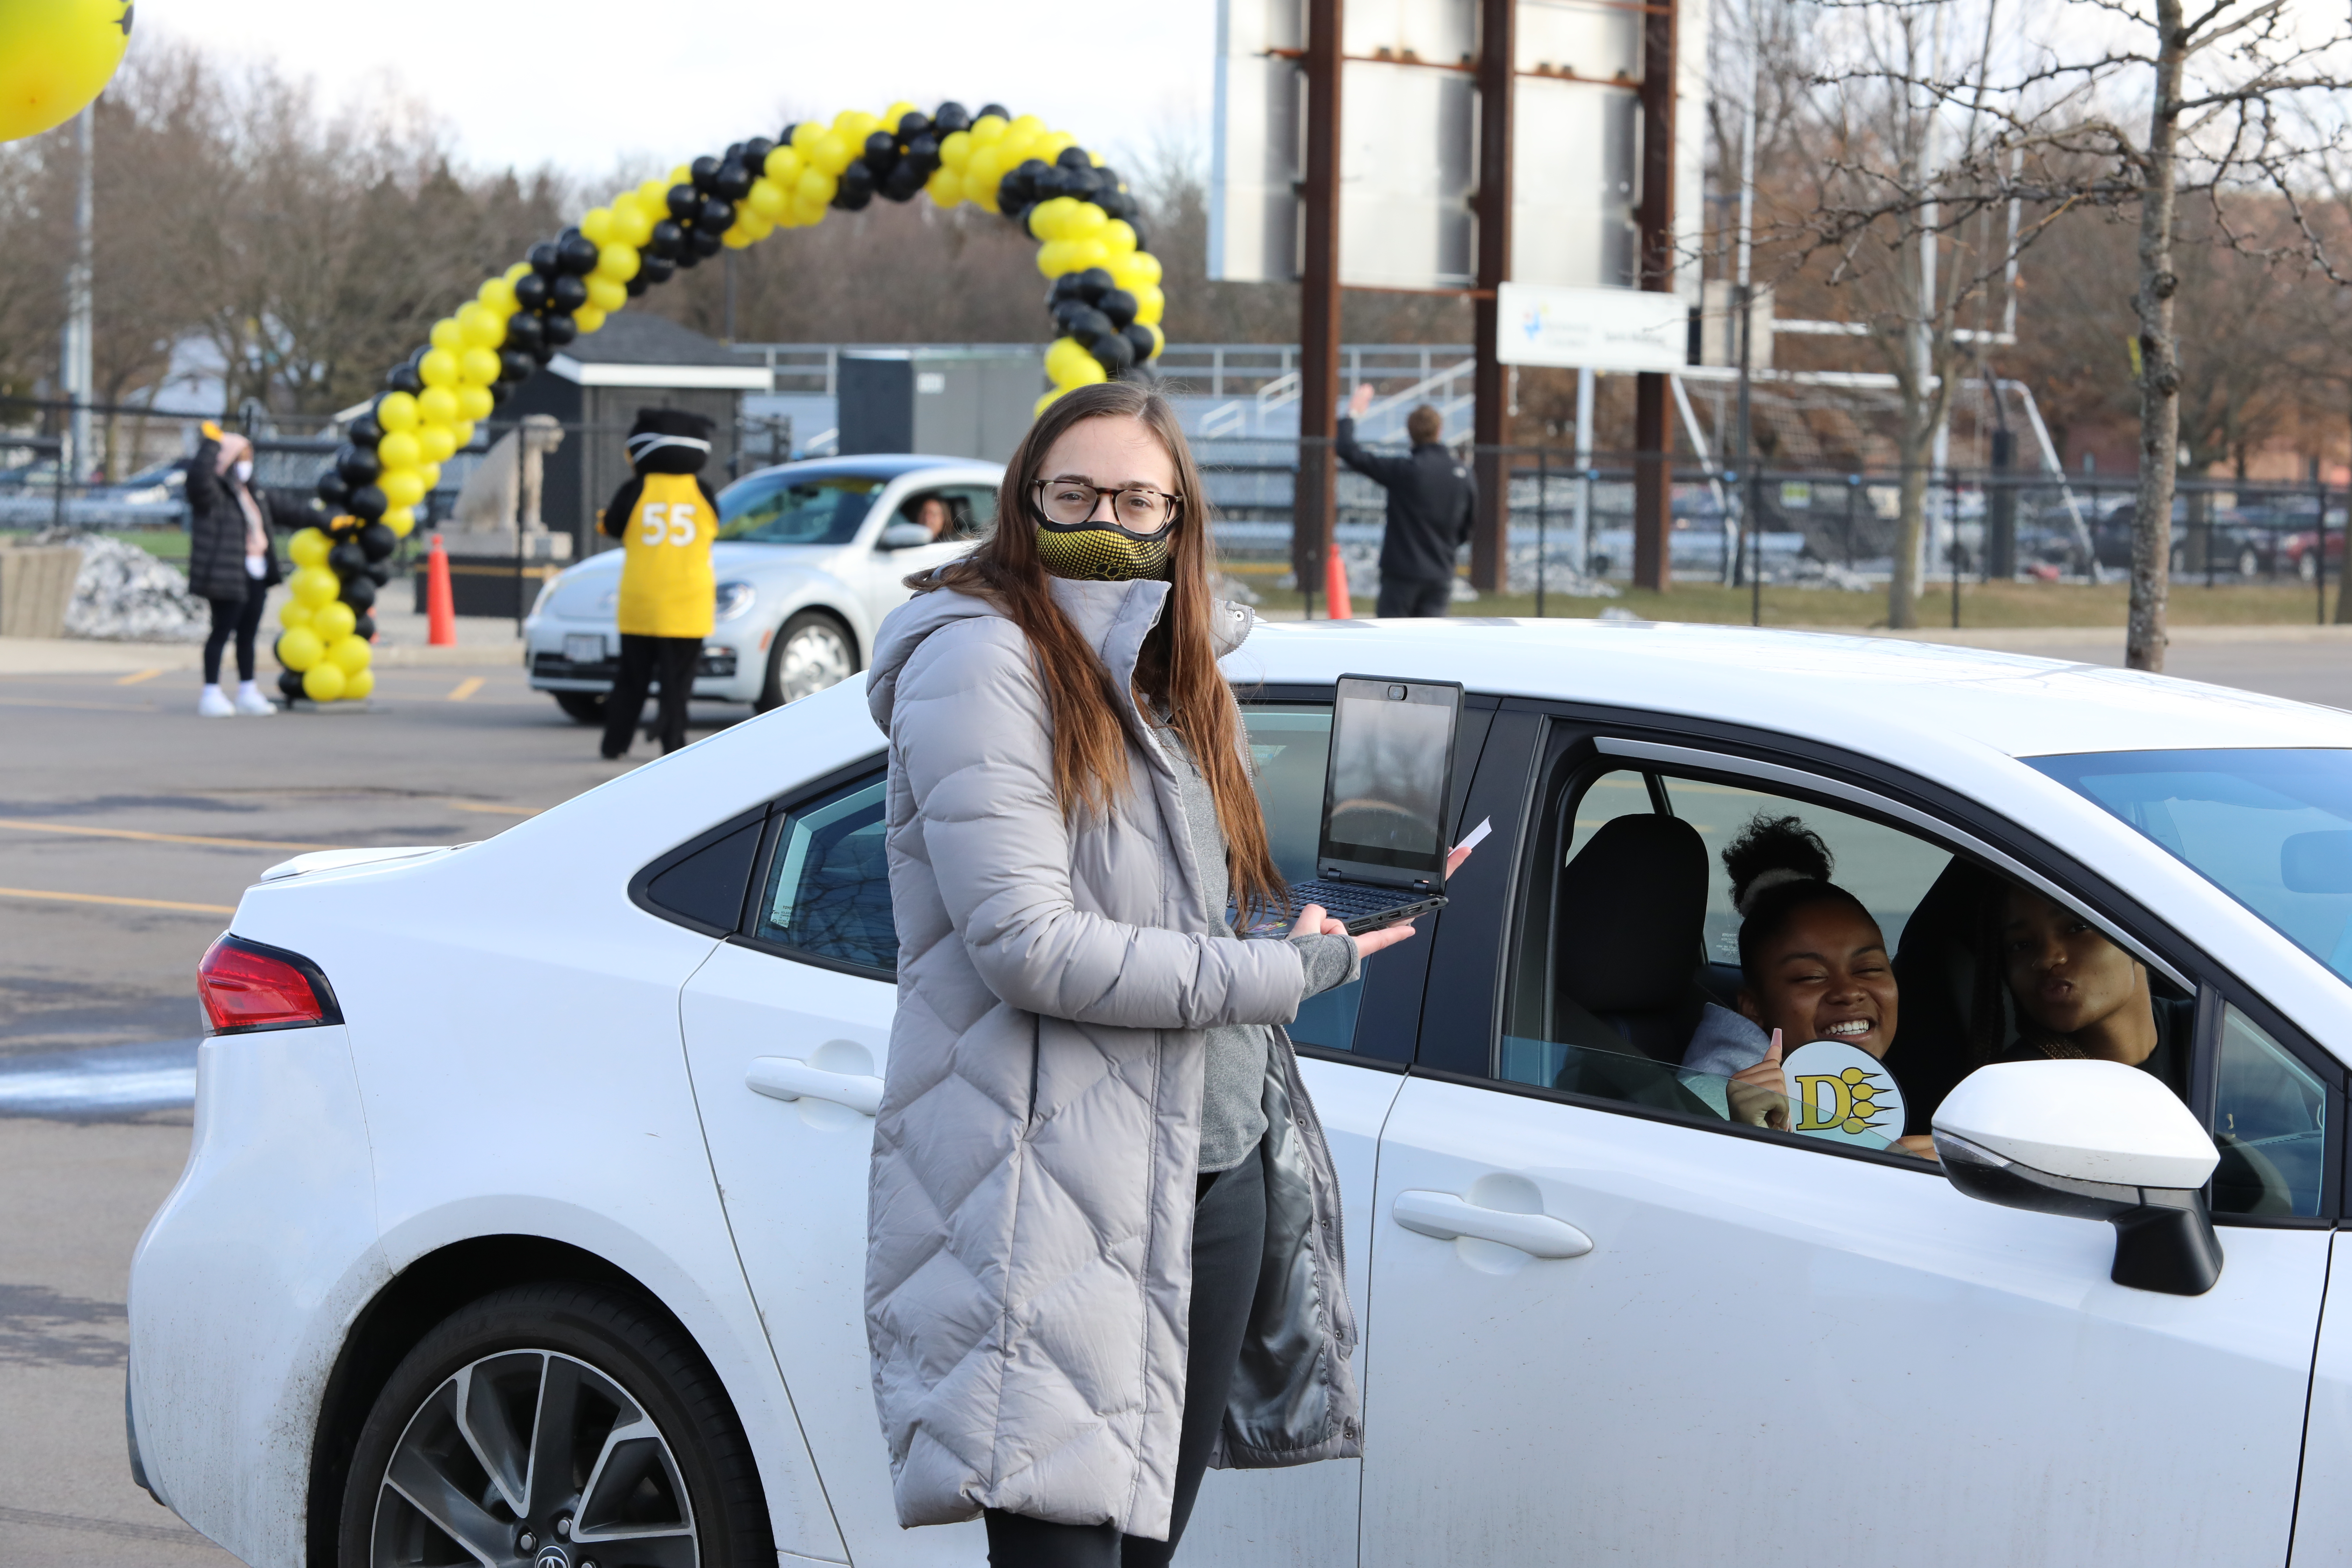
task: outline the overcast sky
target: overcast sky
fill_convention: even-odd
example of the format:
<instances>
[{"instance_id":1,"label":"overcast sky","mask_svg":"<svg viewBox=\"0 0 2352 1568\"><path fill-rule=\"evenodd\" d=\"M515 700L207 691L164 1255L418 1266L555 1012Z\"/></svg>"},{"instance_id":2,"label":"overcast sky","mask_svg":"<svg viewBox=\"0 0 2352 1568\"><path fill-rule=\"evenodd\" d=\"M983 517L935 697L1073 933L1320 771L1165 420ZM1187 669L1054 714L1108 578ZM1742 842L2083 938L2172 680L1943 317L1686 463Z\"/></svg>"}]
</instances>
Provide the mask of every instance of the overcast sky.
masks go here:
<instances>
[{"instance_id":1,"label":"overcast sky","mask_svg":"<svg viewBox=\"0 0 2352 1568\"><path fill-rule=\"evenodd\" d=\"M858 108L876 112L900 97L929 108L945 97L1039 113L1090 147L1130 153L1172 138L1208 150L1215 16L1213 1L885 0L785 5L774 0L663 0L528 5L506 0L411 0L389 8L321 4L320 0L159 0L140 9L139 24L276 63L288 73L313 77L330 97L392 92L419 102L450 129L466 161L481 166L554 164L599 177L625 159L682 160L757 133L773 136L786 118Z\"/></svg>"}]
</instances>

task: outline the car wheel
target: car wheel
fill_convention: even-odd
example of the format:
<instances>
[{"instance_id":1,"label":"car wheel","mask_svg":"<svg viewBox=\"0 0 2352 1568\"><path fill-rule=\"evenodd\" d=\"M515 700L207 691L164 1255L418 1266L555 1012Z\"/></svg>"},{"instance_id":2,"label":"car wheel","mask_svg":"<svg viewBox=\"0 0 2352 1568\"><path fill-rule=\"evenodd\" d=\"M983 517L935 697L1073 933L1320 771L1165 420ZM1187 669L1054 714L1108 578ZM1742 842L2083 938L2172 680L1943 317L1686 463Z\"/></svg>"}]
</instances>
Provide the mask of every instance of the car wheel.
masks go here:
<instances>
[{"instance_id":1,"label":"car wheel","mask_svg":"<svg viewBox=\"0 0 2352 1568\"><path fill-rule=\"evenodd\" d=\"M607 700L604 694L590 692L562 691L552 694L561 710L576 721L583 724L602 726L605 720Z\"/></svg>"},{"instance_id":2,"label":"car wheel","mask_svg":"<svg viewBox=\"0 0 2352 1568\"><path fill-rule=\"evenodd\" d=\"M2260 574L2261 563L2257 552L2250 546L2240 551L2236 563L2237 573L2242 578L2251 578Z\"/></svg>"},{"instance_id":3,"label":"car wheel","mask_svg":"<svg viewBox=\"0 0 2352 1568\"><path fill-rule=\"evenodd\" d=\"M824 611L805 610L790 616L777 633L771 647L765 680L755 708L761 713L823 690L856 674L859 668L848 631L838 619Z\"/></svg>"},{"instance_id":4,"label":"car wheel","mask_svg":"<svg viewBox=\"0 0 2352 1568\"><path fill-rule=\"evenodd\" d=\"M2317 556L2315 552L2307 551L2297 559L2296 572L2300 580L2305 583L2315 582L2316 575Z\"/></svg>"},{"instance_id":5,"label":"car wheel","mask_svg":"<svg viewBox=\"0 0 2352 1568\"><path fill-rule=\"evenodd\" d=\"M359 1436L340 1515L339 1560L343 1568L413 1568L448 1563L623 1568L773 1568L775 1552L750 1446L713 1371L690 1341L633 1298L599 1286L553 1282L504 1289L465 1307L439 1324L403 1360L376 1398Z\"/></svg>"}]
</instances>

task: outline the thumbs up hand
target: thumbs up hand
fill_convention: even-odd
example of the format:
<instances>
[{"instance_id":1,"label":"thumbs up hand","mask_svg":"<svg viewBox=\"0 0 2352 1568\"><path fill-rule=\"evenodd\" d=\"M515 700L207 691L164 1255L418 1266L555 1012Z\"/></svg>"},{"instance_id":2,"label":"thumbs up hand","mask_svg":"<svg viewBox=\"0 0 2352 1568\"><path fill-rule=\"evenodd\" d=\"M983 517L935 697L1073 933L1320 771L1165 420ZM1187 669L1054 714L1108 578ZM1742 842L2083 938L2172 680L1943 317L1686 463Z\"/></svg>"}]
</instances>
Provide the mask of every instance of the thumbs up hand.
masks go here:
<instances>
[{"instance_id":1,"label":"thumbs up hand","mask_svg":"<svg viewBox=\"0 0 2352 1568\"><path fill-rule=\"evenodd\" d=\"M1785 1131L1790 1127L1788 1083L1782 1068L1783 1041L1781 1029L1772 1029L1769 1045L1762 1059L1729 1079L1727 1092L1731 1119L1746 1124Z\"/></svg>"}]
</instances>

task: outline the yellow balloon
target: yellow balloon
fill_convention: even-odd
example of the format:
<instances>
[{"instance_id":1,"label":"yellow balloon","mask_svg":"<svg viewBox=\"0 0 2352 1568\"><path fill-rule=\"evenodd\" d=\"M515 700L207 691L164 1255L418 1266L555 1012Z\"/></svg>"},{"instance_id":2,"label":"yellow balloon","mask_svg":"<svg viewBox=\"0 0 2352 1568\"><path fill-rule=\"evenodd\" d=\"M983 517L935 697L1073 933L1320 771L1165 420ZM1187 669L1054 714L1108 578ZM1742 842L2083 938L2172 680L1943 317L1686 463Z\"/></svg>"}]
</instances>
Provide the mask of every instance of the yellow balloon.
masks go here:
<instances>
[{"instance_id":1,"label":"yellow balloon","mask_svg":"<svg viewBox=\"0 0 2352 1568\"><path fill-rule=\"evenodd\" d=\"M967 199L991 211L996 210L995 192L1004 168L995 143L977 146L967 161L963 174L963 194Z\"/></svg>"},{"instance_id":2,"label":"yellow balloon","mask_svg":"<svg viewBox=\"0 0 2352 1568\"><path fill-rule=\"evenodd\" d=\"M412 507L423 499L427 490L422 476L414 467L383 472L376 482L390 507Z\"/></svg>"},{"instance_id":3,"label":"yellow balloon","mask_svg":"<svg viewBox=\"0 0 2352 1568\"><path fill-rule=\"evenodd\" d=\"M1120 287L1133 292L1160 284L1163 276L1160 262L1147 251L1139 250L1121 259L1113 269L1115 279Z\"/></svg>"},{"instance_id":4,"label":"yellow balloon","mask_svg":"<svg viewBox=\"0 0 2352 1568\"><path fill-rule=\"evenodd\" d=\"M471 445L475 430L475 421L469 417L461 419L451 426L453 437L457 449L462 451Z\"/></svg>"},{"instance_id":5,"label":"yellow balloon","mask_svg":"<svg viewBox=\"0 0 2352 1568\"><path fill-rule=\"evenodd\" d=\"M373 682L373 669L363 669L346 676L341 697L345 700L358 700L366 699L372 692Z\"/></svg>"},{"instance_id":6,"label":"yellow balloon","mask_svg":"<svg viewBox=\"0 0 2352 1568\"><path fill-rule=\"evenodd\" d=\"M611 241L614 214L609 207L593 208L583 215L577 226L582 235L601 247Z\"/></svg>"},{"instance_id":7,"label":"yellow balloon","mask_svg":"<svg viewBox=\"0 0 2352 1568\"><path fill-rule=\"evenodd\" d=\"M1003 139L1009 122L1003 117L995 115L982 115L971 127L970 134L973 144L983 148Z\"/></svg>"},{"instance_id":8,"label":"yellow balloon","mask_svg":"<svg viewBox=\"0 0 2352 1568\"><path fill-rule=\"evenodd\" d=\"M1107 268L1112 258L1108 247L1098 238L1076 238L1065 241L1070 270L1083 270L1095 268Z\"/></svg>"},{"instance_id":9,"label":"yellow balloon","mask_svg":"<svg viewBox=\"0 0 2352 1568\"><path fill-rule=\"evenodd\" d=\"M510 284L519 280L522 277L534 269L527 260L512 264L503 275L506 280Z\"/></svg>"},{"instance_id":10,"label":"yellow balloon","mask_svg":"<svg viewBox=\"0 0 2352 1568\"><path fill-rule=\"evenodd\" d=\"M666 193L676 181L656 177L643 181L635 190L641 203L650 213L667 216Z\"/></svg>"},{"instance_id":11,"label":"yellow balloon","mask_svg":"<svg viewBox=\"0 0 2352 1568\"><path fill-rule=\"evenodd\" d=\"M460 379L458 355L448 351L436 348L424 355L418 365L419 376L428 387L445 387L457 385Z\"/></svg>"},{"instance_id":12,"label":"yellow balloon","mask_svg":"<svg viewBox=\"0 0 2352 1568\"><path fill-rule=\"evenodd\" d=\"M382 429L387 432L404 432L415 429L420 421L416 400L408 393L396 391L386 395L376 404L375 416Z\"/></svg>"},{"instance_id":13,"label":"yellow balloon","mask_svg":"<svg viewBox=\"0 0 2352 1568\"><path fill-rule=\"evenodd\" d=\"M625 200L614 203L612 241L633 248L642 247L650 239L654 226L659 219L647 209L644 202L633 192Z\"/></svg>"},{"instance_id":14,"label":"yellow balloon","mask_svg":"<svg viewBox=\"0 0 2352 1568\"><path fill-rule=\"evenodd\" d=\"M506 337L506 320L495 310L478 301L462 308L457 314L467 346L495 350L501 346Z\"/></svg>"},{"instance_id":15,"label":"yellow balloon","mask_svg":"<svg viewBox=\"0 0 2352 1568\"><path fill-rule=\"evenodd\" d=\"M437 462L420 462L417 470L422 478L428 491L438 487L440 469Z\"/></svg>"},{"instance_id":16,"label":"yellow balloon","mask_svg":"<svg viewBox=\"0 0 2352 1568\"><path fill-rule=\"evenodd\" d=\"M422 459L421 447L415 435L406 430L387 432L380 440L377 447L378 459L385 469L398 469L415 468Z\"/></svg>"},{"instance_id":17,"label":"yellow balloon","mask_svg":"<svg viewBox=\"0 0 2352 1568\"><path fill-rule=\"evenodd\" d=\"M1097 236L1110 253L1114 267L1122 258L1133 254L1138 245L1138 239L1132 226L1122 219L1112 219L1105 226Z\"/></svg>"},{"instance_id":18,"label":"yellow balloon","mask_svg":"<svg viewBox=\"0 0 2352 1568\"><path fill-rule=\"evenodd\" d=\"M415 398L420 423L425 426L455 424L458 416L458 395L446 388L428 388Z\"/></svg>"},{"instance_id":19,"label":"yellow balloon","mask_svg":"<svg viewBox=\"0 0 2352 1568\"><path fill-rule=\"evenodd\" d=\"M478 290L477 299L479 303L503 320L516 311L519 308L510 280L501 277L486 280Z\"/></svg>"},{"instance_id":20,"label":"yellow balloon","mask_svg":"<svg viewBox=\"0 0 2352 1568\"><path fill-rule=\"evenodd\" d=\"M461 426L478 421L488 416L495 405L494 400L486 384L469 384L457 388L454 393L457 416ZM461 449L467 443L462 437L459 442Z\"/></svg>"},{"instance_id":21,"label":"yellow balloon","mask_svg":"<svg viewBox=\"0 0 2352 1568\"><path fill-rule=\"evenodd\" d=\"M1136 321L1146 325L1155 325L1161 321L1164 311L1164 295L1158 287L1147 286L1141 289L1132 290L1137 300Z\"/></svg>"},{"instance_id":22,"label":"yellow balloon","mask_svg":"<svg viewBox=\"0 0 2352 1568\"><path fill-rule=\"evenodd\" d=\"M796 194L793 200L793 215L795 226L810 226L822 223L828 210L828 201L812 199L803 194Z\"/></svg>"},{"instance_id":23,"label":"yellow balloon","mask_svg":"<svg viewBox=\"0 0 2352 1568\"><path fill-rule=\"evenodd\" d=\"M422 458L425 462L436 465L446 461L454 454L457 445L453 430L449 425L428 425L420 426L415 433Z\"/></svg>"},{"instance_id":24,"label":"yellow balloon","mask_svg":"<svg viewBox=\"0 0 2352 1568\"><path fill-rule=\"evenodd\" d=\"M837 188L837 177L817 167L811 167L803 172L795 188L796 205L814 205L820 208L830 202Z\"/></svg>"},{"instance_id":25,"label":"yellow balloon","mask_svg":"<svg viewBox=\"0 0 2352 1568\"><path fill-rule=\"evenodd\" d=\"M343 698L347 686L344 671L338 666L322 658L310 665L304 673L302 685L305 695L319 702L330 702Z\"/></svg>"},{"instance_id":26,"label":"yellow balloon","mask_svg":"<svg viewBox=\"0 0 2352 1568\"><path fill-rule=\"evenodd\" d=\"M787 191L797 180L805 164L805 158L798 148L789 143L772 149L763 163L762 171L768 181Z\"/></svg>"},{"instance_id":27,"label":"yellow balloon","mask_svg":"<svg viewBox=\"0 0 2352 1568\"><path fill-rule=\"evenodd\" d=\"M1071 203L1062 221L1062 237L1076 240L1094 238L1099 240L1101 233L1110 220L1103 209L1092 203L1062 197Z\"/></svg>"},{"instance_id":28,"label":"yellow balloon","mask_svg":"<svg viewBox=\"0 0 2352 1568\"><path fill-rule=\"evenodd\" d=\"M369 668L372 661L372 648L368 642L358 637L348 634L331 642L326 646L326 658L341 669L346 676L356 674Z\"/></svg>"},{"instance_id":29,"label":"yellow balloon","mask_svg":"<svg viewBox=\"0 0 2352 1568\"><path fill-rule=\"evenodd\" d=\"M691 183L691 169L689 164L682 163L673 168L664 187L665 195L667 189L677 184Z\"/></svg>"},{"instance_id":30,"label":"yellow balloon","mask_svg":"<svg viewBox=\"0 0 2352 1568\"><path fill-rule=\"evenodd\" d=\"M456 362L457 377L462 384L487 386L499 379L502 367L499 355L492 350L482 347L472 347L465 350Z\"/></svg>"},{"instance_id":31,"label":"yellow balloon","mask_svg":"<svg viewBox=\"0 0 2352 1568\"><path fill-rule=\"evenodd\" d=\"M310 614L308 627L320 640L321 644L331 647L339 640L351 636L356 623L356 614L349 604L336 601L319 607Z\"/></svg>"},{"instance_id":32,"label":"yellow balloon","mask_svg":"<svg viewBox=\"0 0 2352 1568\"><path fill-rule=\"evenodd\" d=\"M593 274L585 280L589 304L600 312L607 313L623 309L629 297L625 284L601 274Z\"/></svg>"},{"instance_id":33,"label":"yellow balloon","mask_svg":"<svg viewBox=\"0 0 2352 1568\"><path fill-rule=\"evenodd\" d=\"M460 353L466 345L462 329L455 317L446 317L435 322L429 334L429 341L434 348L455 353Z\"/></svg>"},{"instance_id":34,"label":"yellow balloon","mask_svg":"<svg viewBox=\"0 0 2352 1568\"><path fill-rule=\"evenodd\" d=\"M608 313L592 305L586 305L575 310L572 317L578 332L583 335L596 332L604 325Z\"/></svg>"},{"instance_id":35,"label":"yellow balloon","mask_svg":"<svg viewBox=\"0 0 2352 1568\"><path fill-rule=\"evenodd\" d=\"M772 222L788 207L789 200L786 191L772 180L763 176L754 182L746 199L746 204L751 211Z\"/></svg>"},{"instance_id":36,"label":"yellow balloon","mask_svg":"<svg viewBox=\"0 0 2352 1568\"><path fill-rule=\"evenodd\" d=\"M852 141L835 132L827 133L819 138L810 152L810 161L815 169L829 176L838 176L855 155Z\"/></svg>"},{"instance_id":37,"label":"yellow balloon","mask_svg":"<svg viewBox=\"0 0 2352 1568\"><path fill-rule=\"evenodd\" d=\"M277 644L277 657L284 668L300 672L311 668L322 656L324 644L315 632L307 627L293 627L281 636Z\"/></svg>"},{"instance_id":38,"label":"yellow balloon","mask_svg":"<svg viewBox=\"0 0 2352 1568\"><path fill-rule=\"evenodd\" d=\"M397 538L405 538L415 527L414 514L405 508L386 512L383 521Z\"/></svg>"},{"instance_id":39,"label":"yellow balloon","mask_svg":"<svg viewBox=\"0 0 2352 1568\"><path fill-rule=\"evenodd\" d=\"M1033 418L1039 416L1057 399L1063 395L1066 389L1058 385L1039 397L1033 406Z\"/></svg>"},{"instance_id":40,"label":"yellow balloon","mask_svg":"<svg viewBox=\"0 0 2352 1568\"><path fill-rule=\"evenodd\" d=\"M739 226L753 243L766 238L778 226L769 218L758 213L746 211L739 216Z\"/></svg>"},{"instance_id":41,"label":"yellow balloon","mask_svg":"<svg viewBox=\"0 0 2352 1568\"><path fill-rule=\"evenodd\" d=\"M740 222L722 233L720 237L723 246L730 249L743 249L751 243L751 235Z\"/></svg>"},{"instance_id":42,"label":"yellow balloon","mask_svg":"<svg viewBox=\"0 0 2352 1568\"><path fill-rule=\"evenodd\" d=\"M801 121L795 125L790 143L804 159L808 158L816 142L827 133L826 127L820 121L813 119Z\"/></svg>"},{"instance_id":43,"label":"yellow balloon","mask_svg":"<svg viewBox=\"0 0 2352 1568\"><path fill-rule=\"evenodd\" d=\"M925 190L940 208L952 208L962 201L962 177L954 168L942 167L934 171L926 183Z\"/></svg>"},{"instance_id":44,"label":"yellow balloon","mask_svg":"<svg viewBox=\"0 0 2352 1568\"><path fill-rule=\"evenodd\" d=\"M615 242L606 245L601 251L594 275L624 285L635 277L641 268L642 263L638 251L629 244Z\"/></svg>"},{"instance_id":45,"label":"yellow balloon","mask_svg":"<svg viewBox=\"0 0 2352 1568\"><path fill-rule=\"evenodd\" d=\"M323 565L332 544L323 531L314 527L307 527L296 532L289 542L288 553L298 566Z\"/></svg>"},{"instance_id":46,"label":"yellow balloon","mask_svg":"<svg viewBox=\"0 0 2352 1568\"><path fill-rule=\"evenodd\" d=\"M121 62L131 32L132 6L123 0L10 0L0 5L0 143L37 135L69 120L100 93Z\"/></svg>"},{"instance_id":47,"label":"yellow balloon","mask_svg":"<svg viewBox=\"0 0 2352 1568\"><path fill-rule=\"evenodd\" d=\"M278 618L281 626L289 629L309 626L315 616L311 607L290 598L281 604L278 613Z\"/></svg>"},{"instance_id":48,"label":"yellow balloon","mask_svg":"<svg viewBox=\"0 0 2352 1568\"><path fill-rule=\"evenodd\" d=\"M298 569L289 580L289 593L294 599L313 608L335 601L341 591L340 581L335 573L323 565L306 565Z\"/></svg>"},{"instance_id":49,"label":"yellow balloon","mask_svg":"<svg viewBox=\"0 0 2352 1568\"><path fill-rule=\"evenodd\" d=\"M940 140L939 156L942 167L961 173L975 146L970 131L957 131Z\"/></svg>"},{"instance_id":50,"label":"yellow balloon","mask_svg":"<svg viewBox=\"0 0 2352 1568\"><path fill-rule=\"evenodd\" d=\"M1066 259L1070 243L1058 239L1049 239L1040 247L1036 258L1036 264L1041 273L1047 278L1055 278L1072 269Z\"/></svg>"},{"instance_id":51,"label":"yellow balloon","mask_svg":"<svg viewBox=\"0 0 2352 1568\"><path fill-rule=\"evenodd\" d=\"M1142 323L1150 333L1154 345L1147 358L1157 358L1165 350L1165 334L1157 323Z\"/></svg>"},{"instance_id":52,"label":"yellow balloon","mask_svg":"<svg viewBox=\"0 0 2352 1568\"><path fill-rule=\"evenodd\" d=\"M908 100L896 100L886 109L882 117L882 127L895 130L906 114L917 111L918 106Z\"/></svg>"}]
</instances>

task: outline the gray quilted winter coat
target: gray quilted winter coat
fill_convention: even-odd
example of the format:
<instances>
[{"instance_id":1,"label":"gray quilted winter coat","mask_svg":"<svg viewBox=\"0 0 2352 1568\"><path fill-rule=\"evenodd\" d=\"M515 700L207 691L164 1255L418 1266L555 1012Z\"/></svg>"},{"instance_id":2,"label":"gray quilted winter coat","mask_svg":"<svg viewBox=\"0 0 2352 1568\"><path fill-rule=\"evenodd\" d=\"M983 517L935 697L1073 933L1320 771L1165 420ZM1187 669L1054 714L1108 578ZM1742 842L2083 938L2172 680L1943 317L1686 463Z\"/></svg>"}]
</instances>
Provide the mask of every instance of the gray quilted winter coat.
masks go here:
<instances>
[{"instance_id":1,"label":"gray quilted winter coat","mask_svg":"<svg viewBox=\"0 0 2352 1568\"><path fill-rule=\"evenodd\" d=\"M989 603L946 590L919 596L889 616L877 640L868 701L888 739L887 847L899 952L898 1001L873 1152L866 1300L874 1381L903 1526L968 1521L987 1507L1165 1540L1182 1411L1205 1028L1292 1019L1307 984L1298 952L1286 941L1237 941L1203 900L1172 769L1139 722L1130 723L1129 788L1106 818L1066 822L1053 785L1046 700L1024 636ZM1361 1414L1349 1359L1358 1331L1344 1291L1338 1182L1287 1040L1277 1028L1265 1086L1268 1247L1215 1464L1255 1468L1359 1455ZM1054 593L1124 689L1168 585L1055 581ZM1249 630L1248 611L1220 605L1229 651Z\"/></svg>"}]
</instances>

